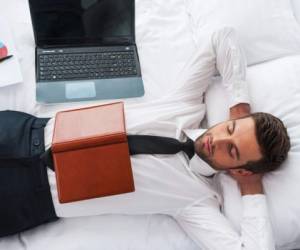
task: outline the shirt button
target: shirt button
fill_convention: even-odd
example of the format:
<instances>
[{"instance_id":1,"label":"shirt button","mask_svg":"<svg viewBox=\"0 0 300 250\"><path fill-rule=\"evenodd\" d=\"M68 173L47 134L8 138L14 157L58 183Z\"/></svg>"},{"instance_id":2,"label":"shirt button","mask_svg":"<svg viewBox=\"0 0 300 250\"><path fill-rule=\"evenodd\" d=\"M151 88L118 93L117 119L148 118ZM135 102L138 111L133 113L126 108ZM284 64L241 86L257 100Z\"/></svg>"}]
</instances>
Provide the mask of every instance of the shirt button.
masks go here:
<instances>
[{"instance_id":1,"label":"shirt button","mask_svg":"<svg viewBox=\"0 0 300 250\"><path fill-rule=\"evenodd\" d=\"M36 146L39 146L40 144L40 140L38 139L34 139L33 143L35 147Z\"/></svg>"}]
</instances>

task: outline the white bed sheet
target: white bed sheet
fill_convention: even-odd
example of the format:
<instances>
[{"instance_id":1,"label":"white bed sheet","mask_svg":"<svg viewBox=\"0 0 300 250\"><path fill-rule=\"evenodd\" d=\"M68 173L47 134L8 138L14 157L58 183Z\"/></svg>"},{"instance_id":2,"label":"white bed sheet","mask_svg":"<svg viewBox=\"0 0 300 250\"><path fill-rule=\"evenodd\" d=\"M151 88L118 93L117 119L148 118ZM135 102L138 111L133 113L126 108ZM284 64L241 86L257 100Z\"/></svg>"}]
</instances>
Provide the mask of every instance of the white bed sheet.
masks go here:
<instances>
[{"instance_id":1,"label":"white bed sheet","mask_svg":"<svg viewBox=\"0 0 300 250\"><path fill-rule=\"evenodd\" d=\"M13 236L0 241L0 250L82 250L86 249L91 250L138 250L151 249L194 250L199 249L182 231L175 221L169 217L161 215L136 216L114 215L107 215L105 216L95 216L83 218L61 219L60 221L47 225L43 225L34 229L16 236Z\"/></svg>"},{"instance_id":2,"label":"white bed sheet","mask_svg":"<svg viewBox=\"0 0 300 250\"><path fill-rule=\"evenodd\" d=\"M44 225L16 236L0 239L0 250L43 250L100 249L162 249L166 250L180 249L193 250L199 248L186 235L173 219L164 215L140 216L109 215L80 218L62 219L58 222ZM139 103L158 98L169 91L176 76L173 72L178 72L194 52L195 48L183 0L164 1L160 0L136 0L136 35L146 94L143 98L125 100L126 103ZM53 116L57 111L80 106L103 103L103 102L65 104L41 106L35 102L34 46L34 41L27 0L10 0L5 3L0 10L0 15L8 20L12 29L21 65L24 81L23 83L0 89L0 110L9 109L27 112L43 117Z\"/></svg>"}]
</instances>

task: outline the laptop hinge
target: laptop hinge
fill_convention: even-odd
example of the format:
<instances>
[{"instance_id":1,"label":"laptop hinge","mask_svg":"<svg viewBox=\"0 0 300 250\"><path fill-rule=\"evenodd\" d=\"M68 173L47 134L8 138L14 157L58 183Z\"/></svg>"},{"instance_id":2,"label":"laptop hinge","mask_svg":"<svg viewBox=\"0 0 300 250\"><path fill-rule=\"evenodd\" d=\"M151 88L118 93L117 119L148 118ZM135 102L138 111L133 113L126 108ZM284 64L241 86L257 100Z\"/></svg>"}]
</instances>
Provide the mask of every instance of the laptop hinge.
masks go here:
<instances>
[{"instance_id":1,"label":"laptop hinge","mask_svg":"<svg viewBox=\"0 0 300 250\"><path fill-rule=\"evenodd\" d=\"M132 39L125 38L121 40L117 41L119 42L114 42L110 41L101 43L81 44L80 43L76 44L63 44L45 45L37 45L37 47L43 49L59 48L63 48L82 47L92 47L111 46L127 46L136 45L135 41Z\"/></svg>"}]
</instances>

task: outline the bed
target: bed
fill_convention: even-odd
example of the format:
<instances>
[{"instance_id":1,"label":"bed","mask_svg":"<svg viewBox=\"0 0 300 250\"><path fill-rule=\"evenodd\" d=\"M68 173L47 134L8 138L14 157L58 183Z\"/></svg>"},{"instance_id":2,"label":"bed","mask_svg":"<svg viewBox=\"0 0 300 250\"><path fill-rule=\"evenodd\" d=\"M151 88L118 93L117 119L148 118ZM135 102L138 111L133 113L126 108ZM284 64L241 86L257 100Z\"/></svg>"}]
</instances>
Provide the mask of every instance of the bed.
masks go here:
<instances>
[{"instance_id":1,"label":"bed","mask_svg":"<svg viewBox=\"0 0 300 250\"><path fill-rule=\"evenodd\" d=\"M62 219L57 222L41 226L35 229L10 237L0 239L0 250L43 250L108 249L156 249L173 250L178 249L193 250L199 249L196 245L182 230L172 218L164 215L141 215L137 216L115 215L106 215L81 218ZM202 21L196 20L192 11L193 2L186 0L174 0L170 1L156 0L136 0L136 35L146 94L143 98L124 100L130 103L140 103L163 96L170 90L170 83L175 82L175 72L179 72L195 51L200 37L195 31L195 26ZM27 0L11 0L1 7L0 14L8 20L15 40L24 81L20 84L5 87L0 89L0 110L11 109L32 113L41 117L53 116L59 110L94 104L96 103L47 105L40 105L35 103L34 42ZM277 85L282 87L288 73L288 79L295 88L293 93L294 97L300 97L300 55L296 43L294 50L284 50L274 54L275 49L265 57L258 58L249 49L247 53L251 61L249 83L253 85L252 95L255 95L260 87L255 83L259 81L270 85L274 76L263 72L276 72ZM242 208L232 207L231 202L239 203L239 198L236 188L235 183L226 176L219 176L215 179L220 183L220 189L224 196L224 211L238 231L238 215ZM227 116L226 109L215 109L214 100L218 99L225 108L227 102L217 84L221 80L216 77L215 83L209 90L207 94L207 122L210 126ZM289 225L294 225L289 230L299 230L276 241L278 249L300 249L300 221L295 214L300 213L298 202L293 208L293 216ZM299 133L294 133L293 154L299 155ZM272 220L275 230L275 235L278 236L282 232L278 228L277 220ZM289 112L295 113L300 111L298 106L293 106ZM259 110L263 104L254 105L254 109ZM299 6L299 0L294 0L294 7ZM264 95L260 95L260 100L267 97ZM298 7L294 14L300 14ZM212 1L215 5L218 1ZM290 118L286 117L288 123ZM282 70L284 66L286 70Z\"/></svg>"}]
</instances>

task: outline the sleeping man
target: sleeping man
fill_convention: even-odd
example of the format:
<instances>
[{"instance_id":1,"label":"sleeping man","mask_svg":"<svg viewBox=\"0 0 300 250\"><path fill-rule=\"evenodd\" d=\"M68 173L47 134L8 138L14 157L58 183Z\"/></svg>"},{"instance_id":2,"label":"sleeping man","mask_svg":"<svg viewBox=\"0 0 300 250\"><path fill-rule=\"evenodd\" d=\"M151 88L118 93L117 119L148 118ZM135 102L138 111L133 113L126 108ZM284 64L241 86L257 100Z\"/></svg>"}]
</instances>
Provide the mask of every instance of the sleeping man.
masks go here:
<instances>
[{"instance_id":1,"label":"sleeping man","mask_svg":"<svg viewBox=\"0 0 300 250\"><path fill-rule=\"evenodd\" d=\"M0 237L20 232L46 222L53 221L60 217L74 217L116 213L125 214L164 214L172 216L192 239L198 244L200 249L236 250L241 249L275 249L267 208L266 199L263 193L262 178L264 173L277 169L286 158L290 147L290 143L286 128L278 118L266 113L250 113L250 108L245 78L246 62L235 33L231 28L223 28L204 38L195 55L178 75L178 84L170 85L170 91L162 97L142 104L125 103L126 126L128 134L143 134L170 137L183 141L192 140L192 150L181 151L174 154L139 154L131 156L131 160L136 192L69 203L60 204L58 200L55 173L41 163L39 156L43 151L51 146L54 118L49 120L39 119L27 114L11 111L0 112L0 193L1 198L0 213ZM217 70L221 76L230 96L230 119L206 130L198 129L205 112L203 96ZM243 215L240 232L236 232L222 212L222 198L215 187L214 178L210 178L218 171L225 171L237 180L242 195L243 207Z\"/></svg>"}]
</instances>

